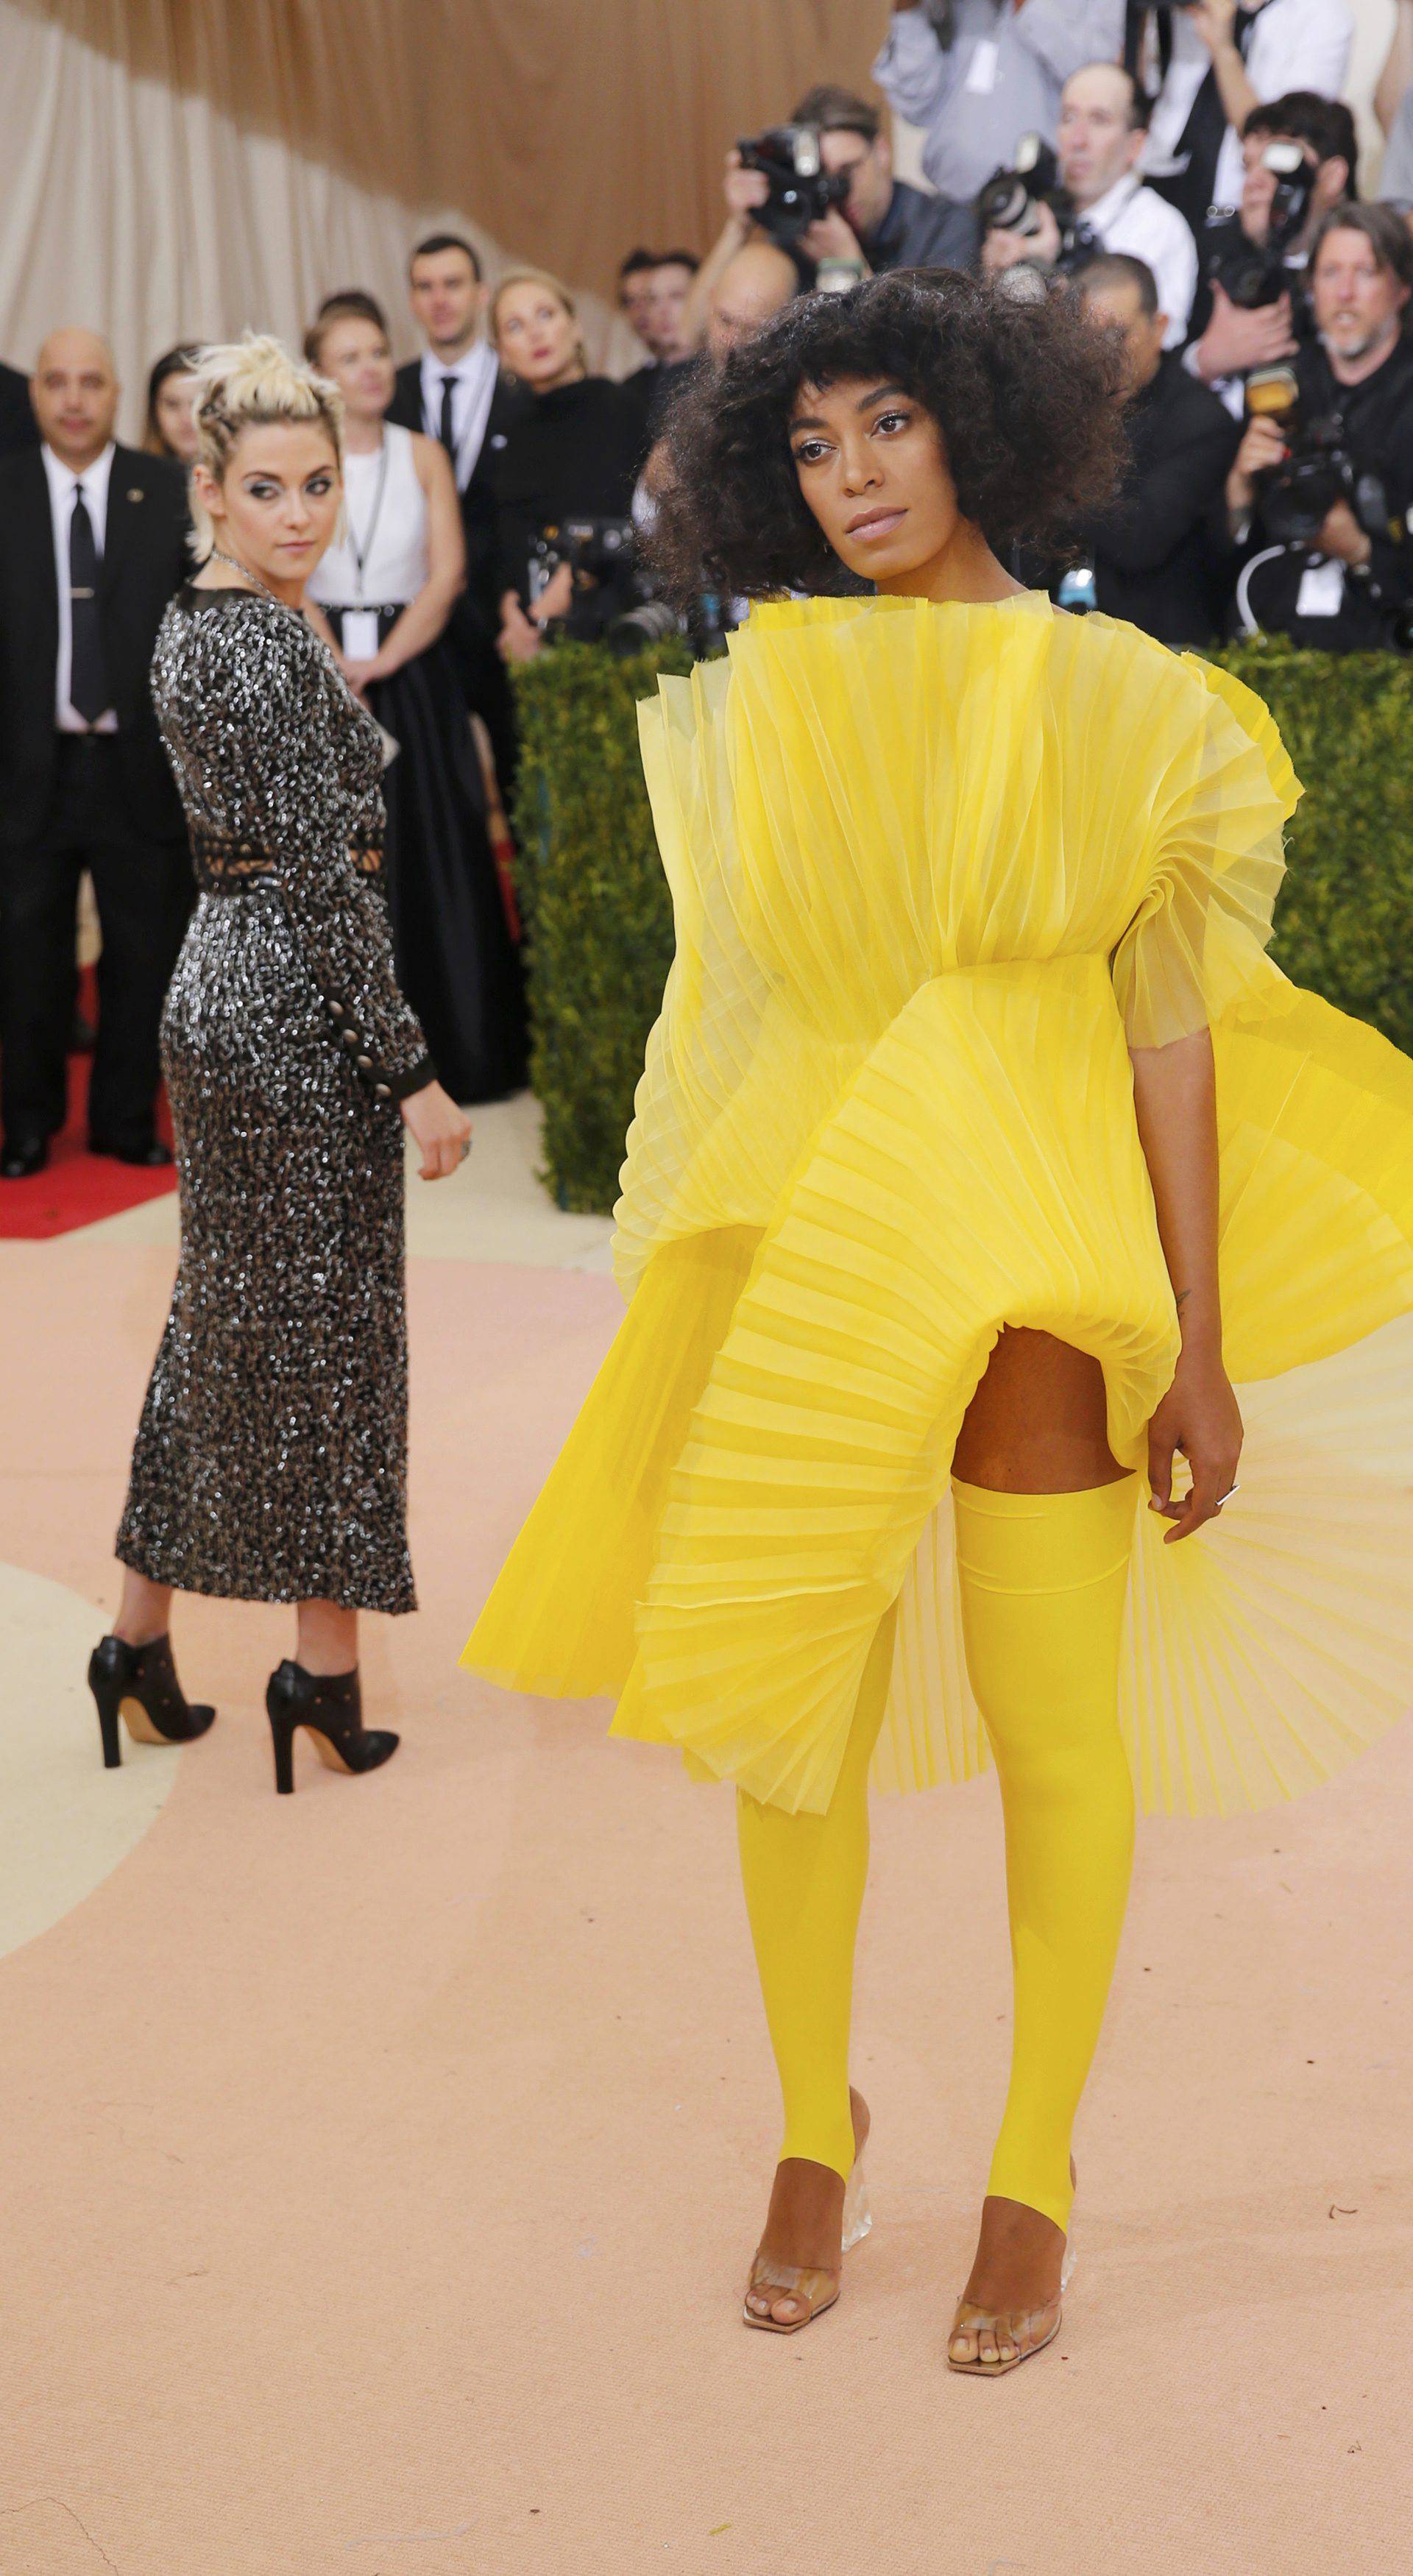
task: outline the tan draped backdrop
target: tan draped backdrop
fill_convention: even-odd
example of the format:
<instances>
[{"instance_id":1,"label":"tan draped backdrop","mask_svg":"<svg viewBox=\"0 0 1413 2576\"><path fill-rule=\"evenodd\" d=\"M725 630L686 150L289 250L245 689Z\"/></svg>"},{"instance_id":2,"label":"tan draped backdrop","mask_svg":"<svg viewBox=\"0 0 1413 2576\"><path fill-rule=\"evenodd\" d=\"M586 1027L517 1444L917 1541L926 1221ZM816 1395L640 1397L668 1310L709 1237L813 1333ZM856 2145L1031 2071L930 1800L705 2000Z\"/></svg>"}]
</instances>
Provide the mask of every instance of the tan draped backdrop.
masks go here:
<instances>
[{"instance_id":1,"label":"tan draped backdrop","mask_svg":"<svg viewBox=\"0 0 1413 2576\"><path fill-rule=\"evenodd\" d=\"M113 339L125 385L124 428L139 428L138 389L152 356L176 341L262 326L297 337L323 292L355 283L378 293L392 315L400 355L412 346L401 306L408 240L434 223L453 222L481 246L489 273L523 258L559 271L580 293L593 362L621 370L637 353L611 305L617 263L634 244L706 246L721 226L721 156L733 138L785 115L802 89L824 77L867 89L867 67L888 19L887 0L0 0L0 166L5 172L0 257L0 355L27 369L44 330L61 321L89 323Z\"/></svg>"}]
</instances>

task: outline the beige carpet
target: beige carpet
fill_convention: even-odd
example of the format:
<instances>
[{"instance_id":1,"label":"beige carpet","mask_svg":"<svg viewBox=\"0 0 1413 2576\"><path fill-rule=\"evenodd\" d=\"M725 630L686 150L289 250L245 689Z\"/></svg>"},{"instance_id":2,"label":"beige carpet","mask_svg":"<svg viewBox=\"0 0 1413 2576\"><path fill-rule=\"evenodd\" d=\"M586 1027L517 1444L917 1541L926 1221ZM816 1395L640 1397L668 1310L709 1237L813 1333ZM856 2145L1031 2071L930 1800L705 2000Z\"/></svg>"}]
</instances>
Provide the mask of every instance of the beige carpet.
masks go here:
<instances>
[{"instance_id":1,"label":"beige carpet","mask_svg":"<svg viewBox=\"0 0 1413 2576\"><path fill-rule=\"evenodd\" d=\"M798 2340L745 2333L738 2302L776 2144L776 2108L736 1881L729 1795L689 1787L666 1758L602 1741L605 1713L502 1700L455 1669L462 1636L620 1311L593 1233L534 1205L505 1145L504 1261L473 1178L448 1186L412 1275L414 1552L425 1609L413 1621L369 1623L370 1696L407 1739L385 1774L351 1783L300 1753L298 1795L276 1802L259 1698L288 1630L283 1614L192 1603L177 1634L186 1679L222 1705L212 1738L182 1754L133 1749L121 1780L82 1770L82 1654L113 1596L108 1555L135 1413L170 1282L171 1249L113 1230L3 1250L0 1300L6 1384L0 1511L4 1774L29 1804L7 1842L0 1992L5 2297L0 2346L0 2576L646 2576L892 2576L1352 2576L1410 2565L1413 2242L1408 1924L1413 1911L1413 1729L1295 1808L1238 1823L1145 1825L1119 1976L1076 2142L1078 2267L1057 2344L1000 2387L946 2373L942 2338L967 2263L1006 2071L1008 1974L994 1782L879 1807L861 1973L857 2072L875 2109L874 2234L851 2259L838 2309Z\"/></svg>"}]
</instances>

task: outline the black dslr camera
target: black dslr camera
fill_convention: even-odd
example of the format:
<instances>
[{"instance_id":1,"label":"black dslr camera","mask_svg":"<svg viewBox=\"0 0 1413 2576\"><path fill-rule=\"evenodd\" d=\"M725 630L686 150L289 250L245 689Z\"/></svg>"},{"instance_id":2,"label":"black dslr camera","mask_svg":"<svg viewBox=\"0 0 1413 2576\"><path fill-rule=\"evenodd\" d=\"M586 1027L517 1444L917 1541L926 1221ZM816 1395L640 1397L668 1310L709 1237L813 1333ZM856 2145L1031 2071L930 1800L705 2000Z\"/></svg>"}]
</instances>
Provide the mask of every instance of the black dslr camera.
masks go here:
<instances>
[{"instance_id":1,"label":"black dslr camera","mask_svg":"<svg viewBox=\"0 0 1413 2576\"><path fill-rule=\"evenodd\" d=\"M636 561L636 531L630 518L587 517L544 525L530 542L527 606L533 607L561 565L568 565L572 578L572 604L563 619L553 621L556 631L571 640L596 641L619 613L637 602L640 592Z\"/></svg>"},{"instance_id":2,"label":"black dslr camera","mask_svg":"<svg viewBox=\"0 0 1413 2576\"><path fill-rule=\"evenodd\" d=\"M1236 306L1249 310L1273 304L1293 285L1283 255L1298 236L1308 215L1318 173L1295 142L1272 142L1262 154L1262 163L1276 178L1266 243L1259 248L1245 241L1211 269L1211 276Z\"/></svg>"},{"instance_id":3,"label":"black dslr camera","mask_svg":"<svg viewBox=\"0 0 1413 2576\"><path fill-rule=\"evenodd\" d=\"M1047 204L1056 217L1063 238L1074 230L1074 205L1060 182L1055 152L1039 133L1023 134L1014 153L1012 166L998 168L984 184L977 197L975 211L983 235L992 230L1006 230L1028 235L1037 231L1040 207Z\"/></svg>"},{"instance_id":4,"label":"black dslr camera","mask_svg":"<svg viewBox=\"0 0 1413 2576\"><path fill-rule=\"evenodd\" d=\"M1296 428L1288 456L1268 473L1262 492L1261 511L1263 525L1274 541L1297 547L1312 547L1331 508L1341 499L1347 501L1359 526L1371 538L1390 533L1390 507L1382 479L1369 469L1360 470L1348 449L1343 421L1335 414L1312 418Z\"/></svg>"},{"instance_id":5,"label":"black dslr camera","mask_svg":"<svg viewBox=\"0 0 1413 2576\"><path fill-rule=\"evenodd\" d=\"M1256 370L1247 382L1247 415L1275 418L1287 443L1287 456L1261 474L1259 485L1261 526L1273 542L1295 548L1313 548L1329 512L1340 499L1347 502L1359 526L1372 537L1390 534L1391 516L1386 488L1377 473L1358 467L1348 447L1344 423L1337 411L1304 414L1295 373L1286 366Z\"/></svg>"},{"instance_id":6,"label":"black dslr camera","mask_svg":"<svg viewBox=\"0 0 1413 2576\"><path fill-rule=\"evenodd\" d=\"M849 184L848 173L830 173L822 167L819 128L807 125L788 125L766 130L757 137L739 139L737 149L742 167L765 174L769 191L766 201L752 212L752 218L780 247L791 248L809 226L846 201Z\"/></svg>"}]
</instances>

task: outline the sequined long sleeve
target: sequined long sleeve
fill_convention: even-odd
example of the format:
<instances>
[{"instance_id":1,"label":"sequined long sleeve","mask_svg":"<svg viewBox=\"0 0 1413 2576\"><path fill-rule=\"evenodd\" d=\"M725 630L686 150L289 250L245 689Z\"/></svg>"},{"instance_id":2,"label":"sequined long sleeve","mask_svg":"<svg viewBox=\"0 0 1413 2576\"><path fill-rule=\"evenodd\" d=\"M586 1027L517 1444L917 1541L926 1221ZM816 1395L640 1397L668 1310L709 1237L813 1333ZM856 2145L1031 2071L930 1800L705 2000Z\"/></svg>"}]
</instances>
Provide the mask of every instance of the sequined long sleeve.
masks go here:
<instances>
[{"instance_id":1,"label":"sequined long sleeve","mask_svg":"<svg viewBox=\"0 0 1413 2576\"><path fill-rule=\"evenodd\" d=\"M194 620L185 721L213 776L230 782L233 766L223 737L238 734L242 757L220 823L250 835L251 843L272 860L293 934L329 1014L331 1043L340 1044L377 1097L400 1100L435 1077L424 1034L396 982L387 910L379 889L357 866L350 852L381 826L377 740L370 718L353 701L323 646L302 622L274 603L252 596L232 611ZM369 737L364 762L350 761L350 729ZM348 779L361 773L363 784L351 793Z\"/></svg>"}]
</instances>

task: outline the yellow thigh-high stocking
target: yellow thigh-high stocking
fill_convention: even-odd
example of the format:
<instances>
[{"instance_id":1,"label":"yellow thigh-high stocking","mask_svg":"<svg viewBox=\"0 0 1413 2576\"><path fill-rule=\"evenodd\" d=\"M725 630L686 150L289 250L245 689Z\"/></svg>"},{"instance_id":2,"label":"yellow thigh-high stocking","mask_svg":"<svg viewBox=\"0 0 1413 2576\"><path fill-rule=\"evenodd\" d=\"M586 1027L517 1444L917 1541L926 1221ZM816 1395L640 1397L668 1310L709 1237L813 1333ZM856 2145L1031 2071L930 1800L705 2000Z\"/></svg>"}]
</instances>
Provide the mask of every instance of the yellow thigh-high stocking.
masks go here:
<instances>
[{"instance_id":1,"label":"yellow thigh-high stocking","mask_svg":"<svg viewBox=\"0 0 1413 2576\"><path fill-rule=\"evenodd\" d=\"M996 1761L1003 1805L1014 2000L1012 2068L987 2186L989 2193L1021 2201L1069 2228L1069 2137L1105 2011L1129 1890L1134 1842L1134 1794L1117 1717L1118 1656L1135 1506L1134 1477L1094 1489L1051 1496L994 1492L953 1481L964 1642L968 1671Z\"/></svg>"},{"instance_id":2,"label":"yellow thigh-high stocking","mask_svg":"<svg viewBox=\"0 0 1413 2576\"><path fill-rule=\"evenodd\" d=\"M869 1862L867 1774L886 1705L896 1622L896 1608L885 1614L873 1641L833 1798L825 1814L792 1814L737 1792L738 1835L748 1912L785 2109L785 2133L780 2155L819 2161L847 2179L853 2159L854 2139L849 2097L849 2045L854 1947Z\"/></svg>"}]
</instances>

